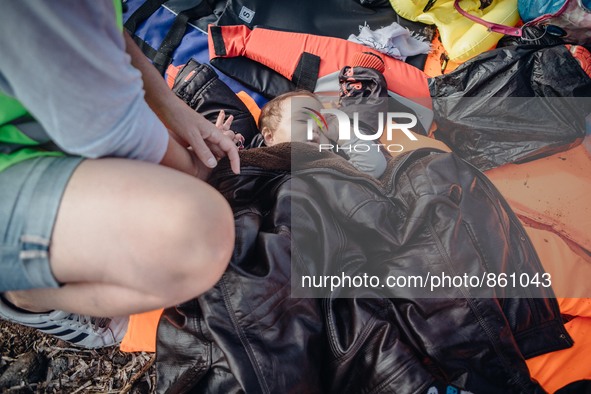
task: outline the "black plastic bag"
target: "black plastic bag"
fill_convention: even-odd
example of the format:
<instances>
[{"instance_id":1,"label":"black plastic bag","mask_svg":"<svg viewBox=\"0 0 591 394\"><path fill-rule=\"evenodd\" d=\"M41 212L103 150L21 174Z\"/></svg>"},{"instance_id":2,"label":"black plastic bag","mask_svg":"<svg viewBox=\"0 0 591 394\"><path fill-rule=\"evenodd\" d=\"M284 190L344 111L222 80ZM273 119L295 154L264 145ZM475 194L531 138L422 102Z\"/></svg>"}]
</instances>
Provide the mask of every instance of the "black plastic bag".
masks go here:
<instances>
[{"instance_id":1,"label":"black plastic bag","mask_svg":"<svg viewBox=\"0 0 591 394\"><path fill-rule=\"evenodd\" d=\"M430 79L429 86L432 97L437 127L435 137L443 141L455 152L481 170L487 170L504 164L526 161L568 149L581 141L585 134L585 116L591 112L591 80L564 45L548 47L530 45L502 47L482 54L467 62L451 73Z\"/></svg>"}]
</instances>

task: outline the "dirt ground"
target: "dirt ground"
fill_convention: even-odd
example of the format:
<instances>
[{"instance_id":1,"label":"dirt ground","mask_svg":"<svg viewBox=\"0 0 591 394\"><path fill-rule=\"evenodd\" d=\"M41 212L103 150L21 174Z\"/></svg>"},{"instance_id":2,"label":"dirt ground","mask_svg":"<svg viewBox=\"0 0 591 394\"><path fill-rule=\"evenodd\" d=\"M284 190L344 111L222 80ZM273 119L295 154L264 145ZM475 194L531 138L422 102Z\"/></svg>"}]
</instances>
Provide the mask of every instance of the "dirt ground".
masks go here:
<instances>
[{"instance_id":1,"label":"dirt ground","mask_svg":"<svg viewBox=\"0 0 591 394\"><path fill-rule=\"evenodd\" d=\"M88 350L71 347L67 343L25 327L19 326L0 320L0 393L126 393L141 394L154 392L155 380L154 355L147 353L121 353L117 347L95 350Z\"/></svg>"}]
</instances>

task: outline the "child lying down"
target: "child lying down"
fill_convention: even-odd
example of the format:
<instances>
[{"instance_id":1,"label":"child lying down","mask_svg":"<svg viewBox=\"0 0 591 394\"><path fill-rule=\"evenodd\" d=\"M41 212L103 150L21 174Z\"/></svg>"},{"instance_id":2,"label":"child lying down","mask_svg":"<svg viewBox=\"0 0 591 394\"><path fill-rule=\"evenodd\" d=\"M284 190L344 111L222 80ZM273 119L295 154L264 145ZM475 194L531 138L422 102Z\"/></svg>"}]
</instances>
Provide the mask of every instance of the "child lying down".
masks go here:
<instances>
[{"instance_id":1,"label":"child lying down","mask_svg":"<svg viewBox=\"0 0 591 394\"><path fill-rule=\"evenodd\" d=\"M366 144L372 141L362 140L353 133L349 139L340 139L335 118L328 118L328 122L309 122L313 113L319 115L324 106L316 95L307 91L301 90L286 93L275 98L267 103L262 109L259 119L259 127L266 146L272 146L280 143L291 142L306 142L334 148L349 160L351 164L359 170L372 176L378 178L382 175L386 168L386 158L377 146L373 149L356 149L356 144ZM374 105L366 100L387 95L386 84L382 74L384 67L383 60L377 55L367 52L362 52L355 55L351 62L351 66L344 67L339 74L340 91L339 95L340 107L345 113L351 112L349 118L353 118L352 111L366 112L365 118L377 118L376 110L380 108L380 103L386 102L382 99ZM369 130L366 123L361 123L367 127L362 132L372 133L376 130ZM308 123L312 124L312 136L308 135ZM374 112L368 116L367 112Z\"/></svg>"}]
</instances>

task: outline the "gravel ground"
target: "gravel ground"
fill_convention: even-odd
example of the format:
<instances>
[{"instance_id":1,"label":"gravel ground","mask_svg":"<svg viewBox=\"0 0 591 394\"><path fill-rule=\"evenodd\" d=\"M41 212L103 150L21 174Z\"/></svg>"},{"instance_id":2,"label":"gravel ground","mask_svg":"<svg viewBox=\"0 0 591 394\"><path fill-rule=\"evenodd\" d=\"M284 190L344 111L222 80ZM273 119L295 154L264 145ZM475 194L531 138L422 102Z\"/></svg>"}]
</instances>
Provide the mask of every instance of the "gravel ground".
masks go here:
<instances>
[{"instance_id":1,"label":"gravel ground","mask_svg":"<svg viewBox=\"0 0 591 394\"><path fill-rule=\"evenodd\" d=\"M94 350L77 349L67 343L25 327L16 325L0 320L0 393L120 393L145 394L154 392L155 381L154 354L144 353L121 353L117 347Z\"/></svg>"}]
</instances>

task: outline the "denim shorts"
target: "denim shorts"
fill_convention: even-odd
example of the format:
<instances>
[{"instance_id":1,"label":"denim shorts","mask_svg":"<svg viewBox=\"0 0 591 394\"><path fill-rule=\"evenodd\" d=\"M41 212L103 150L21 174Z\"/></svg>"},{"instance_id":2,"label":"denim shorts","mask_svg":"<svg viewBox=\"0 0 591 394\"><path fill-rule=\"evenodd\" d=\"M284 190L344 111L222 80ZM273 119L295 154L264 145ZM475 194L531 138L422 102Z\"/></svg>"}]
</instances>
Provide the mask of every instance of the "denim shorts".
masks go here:
<instances>
[{"instance_id":1,"label":"denim shorts","mask_svg":"<svg viewBox=\"0 0 591 394\"><path fill-rule=\"evenodd\" d=\"M23 290L36 288L59 287L60 285L52 273L49 261L49 248L54 225L64 190L73 172L83 159L78 157L38 157L17 163L0 172L0 293L12 290Z\"/></svg>"}]
</instances>

